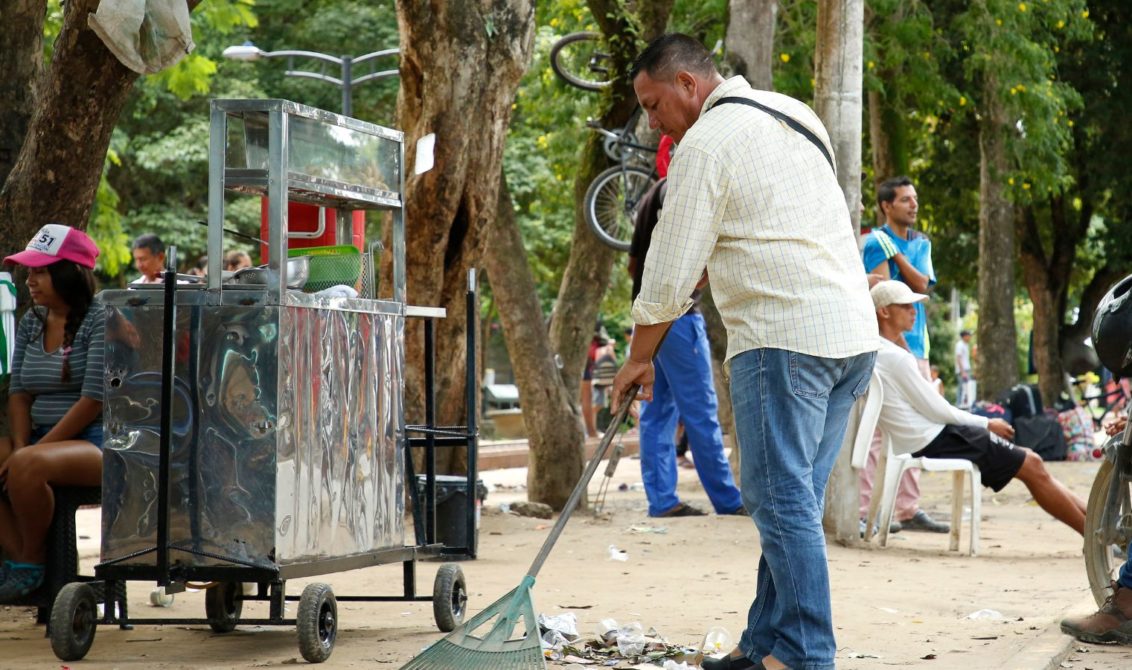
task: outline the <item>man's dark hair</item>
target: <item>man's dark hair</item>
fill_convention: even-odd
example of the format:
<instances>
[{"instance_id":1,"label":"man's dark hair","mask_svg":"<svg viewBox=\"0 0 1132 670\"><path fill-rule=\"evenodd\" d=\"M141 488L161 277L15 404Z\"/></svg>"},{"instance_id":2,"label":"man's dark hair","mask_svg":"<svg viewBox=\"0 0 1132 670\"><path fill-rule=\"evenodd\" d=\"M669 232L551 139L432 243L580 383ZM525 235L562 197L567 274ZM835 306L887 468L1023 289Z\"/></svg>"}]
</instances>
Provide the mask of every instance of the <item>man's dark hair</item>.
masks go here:
<instances>
[{"instance_id":1,"label":"man's dark hair","mask_svg":"<svg viewBox=\"0 0 1132 670\"><path fill-rule=\"evenodd\" d=\"M154 256L165 253L165 245L157 234L148 233L139 236L132 242L132 250L143 249L148 249Z\"/></svg>"},{"instance_id":2,"label":"man's dark hair","mask_svg":"<svg viewBox=\"0 0 1132 670\"><path fill-rule=\"evenodd\" d=\"M646 73L650 78L662 81L670 80L677 71L684 70L702 76L709 76L717 72L715 65L709 52L701 42L687 35L676 33L668 33L656 38L639 54L630 71L630 80L634 79L642 72Z\"/></svg>"},{"instance_id":3,"label":"man's dark hair","mask_svg":"<svg viewBox=\"0 0 1132 670\"><path fill-rule=\"evenodd\" d=\"M896 194L896 188L914 185L908 176L898 176L889 179L881 183L877 189L877 200L878 208L882 209L881 203L891 203L895 200Z\"/></svg>"}]
</instances>

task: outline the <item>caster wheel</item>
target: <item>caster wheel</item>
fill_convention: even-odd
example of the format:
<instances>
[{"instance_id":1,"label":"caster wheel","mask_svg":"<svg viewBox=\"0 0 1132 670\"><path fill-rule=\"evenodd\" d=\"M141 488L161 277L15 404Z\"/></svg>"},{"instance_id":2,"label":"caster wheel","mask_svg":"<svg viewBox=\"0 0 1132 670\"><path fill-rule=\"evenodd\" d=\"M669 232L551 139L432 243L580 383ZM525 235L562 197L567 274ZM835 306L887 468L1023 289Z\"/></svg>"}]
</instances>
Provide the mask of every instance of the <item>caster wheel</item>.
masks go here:
<instances>
[{"instance_id":1,"label":"caster wheel","mask_svg":"<svg viewBox=\"0 0 1132 670\"><path fill-rule=\"evenodd\" d=\"M212 630L218 633L226 633L234 630L239 620L242 609L242 585L238 582L224 582L206 590L205 602L206 615Z\"/></svg>"},{"instance_id":2,"label":"caster wheel","mask_svg":"<svg viewBox=\"0 0 1132 670\"><path fill-rule=\"evenodd\" d=\"M93 642L97 625L97 604L93 589L87 583L73 582L65 585L58 594L53 605L50 621L50 640L53 651L61 661L77 661L85 657Z\"/></svg>"},{"instance_id":3,"label":"caster wheel","mask_svg":"<svg viewBox=\"0 0 1132 670\"><path fill-rule=\"evenodd\" d=\"M321 663L329 658L333 650L336 639L338 622L336 600L330 586L323 583L312 583L305 587L300 598L296 622L300 652L304 659L312 663Z\"/></svg>"},{"instance_id":4,"label":"caster wheel","mask_svg":"<svg viewBox=\"0 0 1132 670\"><path fill-rule=\"evenodd\" d=\"M434 618L438 628L442 632L450 632L463 622L467 607L467 593L465 579L459 564L447 563L440 566L434 582L433 595L433 606Z\"/></svg>"},{"instance_id":5,"label":"caster wheel","mask_svg":"<svg viewBox=\"0 0 1132 670\"><path fill-rule=\"evenodd\" d=\"M154 589L150 592L149 599L152 606L167 608L173 606L175 599L175 594L166 594L164 587L159 587Z\"/></svg>"}]
</instances>

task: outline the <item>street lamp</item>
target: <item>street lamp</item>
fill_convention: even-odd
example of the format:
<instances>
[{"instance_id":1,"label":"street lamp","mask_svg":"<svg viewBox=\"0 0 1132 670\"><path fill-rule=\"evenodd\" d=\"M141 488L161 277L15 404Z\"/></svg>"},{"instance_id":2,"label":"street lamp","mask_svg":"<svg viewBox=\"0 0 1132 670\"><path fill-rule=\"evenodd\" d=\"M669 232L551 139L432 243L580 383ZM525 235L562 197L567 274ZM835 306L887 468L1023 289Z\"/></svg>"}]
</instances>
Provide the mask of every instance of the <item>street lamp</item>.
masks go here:
<instances>
[{"instance_id":1,"label":"street lamp","mask_svg":"<svg viewBox=\"0 0 1132 670\"><path fill-rule=\"evenodd\" d=\"M311 78L327 82L340 87L342 91L342 115L352 116L352 89L354 85L398 75L398 69L370 72L357 77L353 76L353 66L379 58L399 54L399 48L394 48L368 53L358 57L344 56L338 57L322 53L302 50L285 50L266 52L249 42L242 45L230 46L223 51L222 56L233 60L252 61L262 58L282 57L295 58L309 58L339 66L341 74L337 78L323 73L291 69L290 61L284 74L288 76Z\"/></svg>"}]
</instances>

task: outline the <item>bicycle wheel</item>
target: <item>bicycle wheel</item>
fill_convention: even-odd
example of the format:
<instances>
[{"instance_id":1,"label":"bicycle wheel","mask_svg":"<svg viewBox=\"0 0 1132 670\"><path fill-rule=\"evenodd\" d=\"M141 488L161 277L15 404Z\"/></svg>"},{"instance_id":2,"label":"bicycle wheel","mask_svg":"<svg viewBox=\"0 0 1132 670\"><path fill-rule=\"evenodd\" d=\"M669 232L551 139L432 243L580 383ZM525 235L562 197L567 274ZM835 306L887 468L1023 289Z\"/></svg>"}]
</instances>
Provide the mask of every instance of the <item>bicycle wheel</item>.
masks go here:
<instances>
[{"instance_id":1,"label":"bicycle wheel","mask_svg":"<svg viewBox=\"0 0 1132 670\"><path fill-rule=\"evenodd\" d=\"M1126 550L1132 535L1132 500L1127 476L1121 477L1115 508L1110 511L1108 527L1102 527L1103 512L1108 501L1110 484L1116 473L1116 456L1115 447L1119 442L1119 435L1108 442L1105 459L1101 464L1090 491L1087 506L1084 537L1084 551L1087 574L1091 590L1098 605L1102 605L1111 593L1111 582L1115 581L1120 567L1126 560L1114 554L1114 545Z\"/></svg>"},{"instance_id":2,"label":"bicycle wheel","mask_svg":"<svg viewBox=\"0 0 1132 670\"><path fill-rule=\"evenodd\" d=\"M641 168L614 166L600 173L589 186L584 201L584 216L591 230L603 243L620 251L629 251L638 205L643 197L656 181L655 175Z\"/></svg>"},{"instance_id":3,"label":"bicycle wheel","mask_svg":"<svg viewBox=\"0 0 1132 670\"><path fill-rule=\"evenodd\" d=\"M609 53L603 49L598 32L580 32L566 35L553 45L550 52L551 67L556 74L568 83L583 90L600 91L611 83L611 74L609 70Z\"/></svg>"}]
</instances>

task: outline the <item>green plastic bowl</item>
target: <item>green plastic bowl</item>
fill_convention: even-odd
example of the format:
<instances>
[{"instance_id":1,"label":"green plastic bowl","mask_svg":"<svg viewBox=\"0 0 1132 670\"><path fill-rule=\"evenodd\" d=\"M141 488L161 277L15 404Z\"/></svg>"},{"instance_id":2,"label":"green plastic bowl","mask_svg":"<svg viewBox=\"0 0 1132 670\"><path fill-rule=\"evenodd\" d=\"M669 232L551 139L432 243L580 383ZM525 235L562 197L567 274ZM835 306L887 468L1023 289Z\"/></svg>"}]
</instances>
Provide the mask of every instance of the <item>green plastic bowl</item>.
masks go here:
<instances>
[{"instance_id":1,"label":"green plastic bowl","mask_svg":"<svg viewBox=\"0 0 1132 670\"><path fill-rule=\"evenodd\" d=\"M309 277L302 290L308 292L316 292L338 285L356 286L360 276L362 263L360 251L352 245L336 245L332 246L293 248L288 250L288 256L309 256Z\"/></svg>"}]
</instances>

